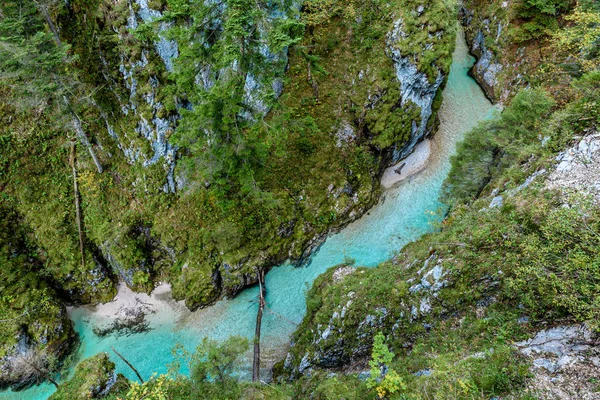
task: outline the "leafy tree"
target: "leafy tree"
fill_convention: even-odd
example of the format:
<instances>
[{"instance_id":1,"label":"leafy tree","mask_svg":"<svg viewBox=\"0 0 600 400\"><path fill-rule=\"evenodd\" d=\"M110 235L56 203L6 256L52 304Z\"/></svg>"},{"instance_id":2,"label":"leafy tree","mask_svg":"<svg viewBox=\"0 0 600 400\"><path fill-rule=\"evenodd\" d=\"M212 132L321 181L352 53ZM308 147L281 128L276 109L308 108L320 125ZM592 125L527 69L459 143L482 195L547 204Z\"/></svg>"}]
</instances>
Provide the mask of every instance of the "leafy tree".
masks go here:
<instances>
[{"instance_id":1,"label":"leafy tree","mask_svg":"<svg viewBox=\"0 0 600 400\"><path fill-rule=\"evenodd\" d=\"M539 146L540 140L540 129L543 117L548 115L555 103L542 89L526 89L517 94L508 108L498 117L490 121L486 121L470 132L466 134L464 140L458 145L457 152L451 159L451 170L444 184L443 191L443 197L447 203L459 202L466 203L478 197L481 192L493 177L497 176L500 167L519 163L521 159L530 155L532 147Z\"/></svg>"},{"instance_id":2,"label":"leafy tree","mask_svg":"<svg viewBox=\"0 0 600 400\"><path fill-rule=\"evenodd\" d=\"M43 22L34 3L26 0L9 0L0 6L3 17L0 21L0 78L5 86L9 87L12 95L6 98L15 109L16 114L30 110L35 110L40 113L47 109L53 110L55 106L62 107L62 95L72 87L73 83L65 73L72 59L68 54L69 46L65 44L57 44L53 34L45 32ZM65 121L56 121L60 123Z\"/></svg>"},{"instance_id":3,"label":"leafy tree","mask_svg":"<svg viewBox=\"0 0 600 400\"><path fill-rule=\"evenodd\" d=\"M556 16L560 13L567 11L572 2L569 0L522 0L517 7L518 7L519 16L526 18L530 18L538 16L541 14L543 15Z\"/></svg>"},{"instance_id":4,"label":"leafy tree","mask_svg":"<svg viewBox=\"0 0 600 400\"><path fill-rule=\"evenodd\" d=\"M193 381L197 384L202 385L208 382L213 382L226 387L230 385L237 380L233 375L237 366L239 366L241 355L248 349L249 341L243 337L237 336L233 336L221 343L211 339L204 338L201 344L197 347L196 352L192 357L191 370L191 376Z\"/></svg>"},{"instance_id":5,"label":"leafy tree","mask_svg":"<svg viewBox=\"0 0 600 400\"><path fill-rule=\"evenodd\" d=\"M516 6L517 16L527 21L521 28L519 32L518 40L528 40L537 38L549 32L558 28L558 24L557 17L569 10L573 2L570 0L521 0Z\"/></svg>"},{"instance_id":6,"label":"leafy tree","mask_svg":"<svg viewBox=\"0 0 600 400\"><path fill-rule=\"evenodd\" d=\"M167 34L178 42L180 55L175 62L175 71L172 75L176 93L191 104L189 108L181 110L182 117L173 139L188 152L185 158L190 171L226 189L232 184L241 186L247 192L257 189L254 179L254 170L260 167L265 153L265 142L256 135L260 132L250 128L274 102L275 92L271 84L276 78L281 78L284 68L283 61L276 61L274 55L301 39L302 24L294 18L286 19L270 16L278 7L288 14L292 2L285 0L268 6L257 0L227 0L221 3L192 0L170 0L164 19L170 21L187 20L186 24L173 27Z\"/></svg>"},{"instance_id":7,"label":"leafy tree","mask_svg":"<svg viewBox=\"0 0 600 400\"><path fill-rule=\"evenodd\" d=\"M573 12L564 18L571 23L565 28L555 31L552 36L553 46L560 54L567 54L571 57L575 58L580 66L579 71L582 73L591 71L600 67L600 10L590 6L578 5Z\"/></svg>"},{"instance_id":8,"label":"leafy tree","mask_svg":"<svg viewBox=\"0 0 600 400\"><path fill-rule=\"evenodd\" d=\"M89 152L100 173L103 169L82 126L82 122L75 109L76 103L87 101L85 86L80 82L71 66L74 60L73 56L69 55L70 46L61 42L55 27L49 14L49 8L55 6L59 2L52 0L9 0L1 6L0 11L4 16L0 23L0 79L4 85L10 88L11 95L7 99L14 108L17 115L34 109L41 114L46 108L52 112L56 127L61 127L70 123L79 139ZM46 32L44 22L48 26L52 33Z\"/></svg>"},{"instance_id":9,"label":"leafy tree","mask_svg":"<svg viewBox=\"0 0 600 400\"><path fill-rule=\"evenodd\" d=\"M374 339L372 353L372 357L369 362L370 370L370 375L367 381L367 386L375 389L379 398L383 398L387 396L406 389L405 383L397 372L390 368L390 364L396 355L390 351L385 343L385 337L382 332L378 332Z\"/></svg>"},{"instance_id":10,"label":"leafy tree","mask_svg":"<svg viewBox=\"0 0 600 400\"><path fill-rule=\"evenodd\" d=\"M125 397L132 400L143 398L160 400L165 399L183 399L194 398L227 399L241 398L243 388L235 375L241 363L241 358L249 346L249 341L239 336L233 336L221 343L205 337L193 354L189 354L183 347L179 346L173 350L178 359L170 367L170 374L164 375L154 375L146 383L130 382L130 388ZM181 361L188 363L190 376L180 375Z\"/></svg>"}]
</instances>

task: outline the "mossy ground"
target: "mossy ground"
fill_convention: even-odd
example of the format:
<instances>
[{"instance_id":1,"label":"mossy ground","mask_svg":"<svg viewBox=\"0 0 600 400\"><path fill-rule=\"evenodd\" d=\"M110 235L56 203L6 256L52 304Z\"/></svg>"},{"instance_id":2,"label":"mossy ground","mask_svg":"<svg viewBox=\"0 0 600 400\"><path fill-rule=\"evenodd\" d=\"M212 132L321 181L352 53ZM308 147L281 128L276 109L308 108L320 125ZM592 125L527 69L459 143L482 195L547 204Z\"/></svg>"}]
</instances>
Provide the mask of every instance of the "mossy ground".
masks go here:
<instances>
[{"instance_id":1,"label":"mossy ground","mask_svg":"<svg viewBox=\"0 0 600 400\"><path fill-rule=\"evenodd\" d=\"M45 269L74 302L108 301L114 294L114 282L122 270L134 273L136 290L150 290L156 280L170 280L177 298L186 300L190 308L209 304L222 294L233 294L254 278L256 266L272 266L288 258L300 258L310 241L362 214L379 196L377 177L391 145L406 143L417 111L399 108L399 90L391 60L385 55L385 35L401 12L417 8L417 2L407 1L339 4L328 18L319 20L319 13L332 10L305 7L300 19L308 25L304 40L290 49L290 66L285 78L285 92L259 129L260 140L269 143L265 161L255 169L255 184L265 196L258 197L241 193L238 187L230 187L226 194L204 188L204 182L188 182L188 187L174 195L162 192L167 172L161 163L143 168L140 161L131 165L105 127L107 118L125 147L140 148L143 154L152 154L147 141L135 132L136 118L121 115L121 106L131 101L148 121L153 117L153 110L142 98L152 92L163 105L161 117L172 116L175 110L169 76L150 39L124 29L130 12L127 1L107 2L76 0L52 15L77 59L72 69L93 95L75 106L106 172L97 174L83 145L77 151L77 166L85 235L85 265L80 262L68 149L69 124L48 109L40 115L21 116L3 125L3 190L35 234L37 245L47 253ZM445 8L436 6L424 12L443 35L430 39L445 50L425 56L443 72L448 71L453 41L451 18L437 18ZM138 61L144 51L149 65L133 70L138 83L136 96L130 99L117 66ZM346 123L353 127L356 139L339 143L335 133ZM18 138L13 133L27 125L32 127L27 135ZM405 50L419 58L421 49L414 46ZM119 271L112 270L106 258L119 265ZM149 84L151 78L158 82L158 90Z\"/></svg>"},{"instance_id":2,"label":"mossy ground","mask_svg":"<svg viewBox=\"0 0 600 400\"><path fill-rule=\"evenodd\" d=\"M468 135L453 161L453 168L445 185L446 197L454 206L438 231L425 236L404 248L393 260L373 269L358 269L338 283L333 282L334 268L316 280L307 297L308 313L294 337L287 373L296 378L303 358L314 368L298 380L308 393L332 384L326 364L332 355L339 357L336 366L350 388L357 383L356 370L364 369L369 355L364 346L379 331L383 331L397 358L390 367L399 373L407 387L396 398L487 398L498 396L513 398L538 398L528 390L529 364L511 344L549 326L583 322L597 330L597 293L599 282L598 256L600 211L591 199L547 190L544 184L544 172L554 169L556 154L572 144L582 134L594 132L600 121L597 117L597 71L580 78L544 81L542 87L550 90L525 90L511 100L511 104L498 119L483 124ZM435 267L444 272L439 281L426 274ZM491 200L499 194L504 198L501 207L490 207ZM539 176L535 181L523 183L537 171ZM554 99L547 97L547 93L562 94ZM332 328L328 337L324 337L325 328ZM275 369L281 374L283 363Z\"/></svg>"},{"instance_id":3,"label":"mossy ground","mask_svg":"<svg viewBox=\"0 0 600 400\"><path fill-rule=\"evenodd\" d=\"M53 400L82 400L104 396L109 396L122 390L128 386L127 380L121 375L116 375L115 370L115 364L109 360L108 354L104 353L100 353L93 357L87 359L78 364L75 370L73 377L59 387L57 391L49 397Z\"/></svg>"},{"instance_id":4,"label":"mossy ground","mask_svg":"<svg viewBox=\"0 0 600 400\"><path fill-rule=\"evenodd\" d=\"M124 269L147 268L136 280L140 289L150 289L152 279L170 279L177 295L194 307L212 302L220 293L213 283L214 272L224 263L232 264L233 276L224 286L236 287L254 267L301 255L307 241L365 210L377 196L376 178L387 146L407 139L404 129L389 131L391 121L401 127L405 114L394 114L393 66L383 51L383 37L397 15L387 12L396 6L410 14L418 5L416 1L397 2L345 3L324 21L314 23L301 44L292 49L285 93L265 122L287 134L274 140L265 167L256 173L256 183L273 197L237 197L224 200L215 193L195 186L175 195L161 192L166 171L159 165L146 169L137 164L130 166L105 130L103 118L96 107L79 108L107 172L99 176L82 149L77 155L86 231L85 268L80 267L65 130L51 109L20 118L6 117L14 111L3 104L0 158L3 196L28 229L42 269L30 285L45 288L37 279L41 275L61 288L70 299L84 302L108 299L114 291L110 273L91 285L96 248L107 243ZM316 281L308 297L308 314L295 336L293 351L297 364L305 354L329 348L334 337L315 347L316 335L348 301L350 291L357 300L348 306L342 331L344 362L367 359L370 338L381 329L398 356L392 366L409 385L404 398L485 398L509 393L527 399L523 387L528 377L525 363L509 345L548 323L597 320L598 265L597 254L600 214L584 200L562 197L535 184L506 199L502 207L489 209L492 190L515 188L539 168L552 165L553 156L577 134L598 124L597 98L569 84L574 75L555 73L560 84L543 77L543 68L527 75L528 82L548 88L559 106L533 127L525 147L515 149L501 142L478 142L473 150L485 152L495 145L505 151L490 160L484 188L462 205L458 203L440 230L406 247L397 258L374 269L360 269L337 284L330 283L333 270ZM120 61L116 37L108 27L124 25L125 2L110 4L72 0L70 11L61 18L65 34L71 41L87 84L105 81L100 54L116 66ZM328 377L318 370L294 384L273 389L282 396L310 394L315 398L333 398L341 394L369 396L362 381L355 375ZM408 282L432 255L446 273L447 283L422 308L422 293L409 290L415 282ZM111 112L109 120L142 148L147 145L134 136L131 122L118 116L118 96L128 96L121 83L100 88L96 101ZM424 42L446 22L454 21L441 4L414 21L417 32L426 17L434 30L403 46ZM421 68L448 68L453 38L445 34L439 54L420 54ZM342 120L357 123L357 141L338 147L334 133ZM140 82L153 75L166 84L169 78L158 60L152 59ZM7 307L12 317L33 299L23 291L15 290L16 300ZM135 60L150 43L138 43L133 35L123 44ZM479 12L504 18L497 1L487 5L477 2ZM375 93L383 94L384 101L372 111L364 104ZM359 196L356 204L347 193L334 196L334 191L348 187ZM360 324L369 316L378 322L362 329L363 337L356 336ZM8 344L15 344L13 325L2 334ZM538 69L541 58L531 54L524 56L536 62L519 64ZM161 246L149 241L140 228L148 229ZM303 18L318 17L318 9L306 9ZM532 322L519 325L518 317L527 315ZM496 51L505 56L507 43L501 43ZM425 369L431 370L431 376L414 376ZM539 46L545 39L537 38L528 45ZM550 137L544 147L536 138ZM11 96L10 88L2 87L2 93ZM109 75L118 82L119 76L114 70ZM168 250L172 251L178 261L174 264ZM261 137L269 139L268 128ZM152 89L143 85L142 94Z\"/></svg>"}]
</instances>

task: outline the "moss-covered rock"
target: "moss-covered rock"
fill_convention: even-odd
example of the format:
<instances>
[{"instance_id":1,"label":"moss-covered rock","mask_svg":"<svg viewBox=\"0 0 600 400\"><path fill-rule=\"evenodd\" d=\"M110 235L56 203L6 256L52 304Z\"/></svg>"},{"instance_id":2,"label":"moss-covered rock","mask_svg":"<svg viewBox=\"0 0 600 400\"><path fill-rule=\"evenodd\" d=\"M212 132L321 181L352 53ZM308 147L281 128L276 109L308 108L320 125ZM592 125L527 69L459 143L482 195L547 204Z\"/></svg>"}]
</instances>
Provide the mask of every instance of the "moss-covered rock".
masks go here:
<instances>
[{"instance_id":1,"label":"moss-covered rock","mask_svg":"<svg viewBox=\"0 0 600 400\"><path fill-rule=\"evenodd\" d=\"M301 9L299 19L305 30L303 39L298 32L287 32L296 38L281 56L265 58L264 65L252 65L256 91L247 95L261 100L262 88L273 86L260 75L268 71L281 96L263 122L244 128L266 146L251 160L255 185L252 197L234 182L224 189L219 182L210 182L189 146L181 149L177 169L170 134L190 125L184 114L187 84L205 91L217 77L209 68L187 83L184 75L197 64L189 62L194 41L189 40L184 16L194 12L176 9L176 2L138 3L75 2L57 15L65 37L81 57L77 66L86 70L85 79L99 89L94 97L95 106L82 110L99 145L97 150L110 173L99 175L82 171L80 186L89 246L98 248L104 265L135 290L149 290L158 279L171 282L175 296L194 308L207 305L224 295L232 296L255 281L255 267L268 268L289 258L302 259L330 230L339 228L360 216L379 198L378 175L386 164L409 153L416 142L433 130L440 101L440 93L448 73L454 41L454 8L443 2L421 7L417 1L399 0L391 3L375 0L365 3L353 2L330 7L311 0ZM217 31L227 7L211 9L209 15L217 24L211 28L204 26L193 34L204 35L206 29ZM397 74L400 62L424 83L419 88ZM172 38L177 38L181 60L162 57ZM269 19L277 27L294 18L294 7ZM161 15L173 25L170 32L152 22ZM180 191L172 195L174 187L174 176L180 177ZM208 48L204 55L208 64L215 62ZM258 20L261 30L273 29ZM87 35L96 29L103 35ZM218 35L210 37L218 45Z\"/></svg>"},{"instance_id":2,"label":"moss-covered rock","mask_svg":"<svg viewBox=\"0 0 600 400\"><path fill-rule=\"evenodd\" d=\"M107 353L100 353L83 361L77 365L73 376L67 381L61 384L56 392L49 398L53 400L85 400L93 398L102 398L112 393L121 391L128 386L127 380L123 375L115 373L115 364L109 358Z\"/></svg>"},{"instance_id":3,"label":"moss-covered rock","mask_svg":"<svg viewBox=\"0 0 600 400\"><path fill-rule=\"evenodd\" d=\"M193 109L193 91L206 91L216 82L219 51L195 48L203 34L219 49L227 7L179 8L180 1L72 1L49 9L63 40L76 56L67 72L78 82L78 95L84 100L73 103L105 173L95 173L93 162L83 147L77 149L76 169L83 215L85 263L80 260L68 151L65 150L64 139L69 134L58 113L47 108L43 114L8 120L2 125L2 135L7 140L0 157L12 166L2 176L3 192L14 199L15 207L35 234L38 247L44 252L45 269L72 303L107 301L115 294L115 280L122 279L134 290L150 291L157 281L170 281L177 299L185 299L191 308L207 305L224 295L232 296L255 282L256 267L268 268L288 258L298 260L307 255L331 229L338 229L361 215L379 198L378 174L391 161L409 153L416 142L433 130L454 43L455 9L443 1L423 7L415 0L328 3L308 0L299 11L299 3L275 2L266 11L267 18L247 21L259 28L250 30L269 43L250 60L242 101L261 117L244 122L241 146L234 146L234 154L248 151L251 158L216 180L210 177L204 154L209 149L205 134L197 135L208 128L184 110ZM398 76L398 63L410 68L423 84L419 88ZM214 24L189 24L194 13L205 8ZM182 130L195 131L192 143L180 139ZM21 141L11 133L37 127ZM240 173L252 177L248 185L235 181ZM36 27L44 29L44 19L38 16ZM400 33L395 23L404 19ZM0 88L11 97L10 88Z\"/></svg>"},{"instance_id":4,"label":"moss-covered rock","mask_svg":"<svg viewBox=\"0 0 600 400\"><path fill-rule=\"evenodd\" d=\"M23 224L23 220L4 202L0 202L0 279L0 388L11 386L18 389L42 382L48 375L52 375L60 366L62 360L69 352L77 341L71 322L68 318L64 304L60 301L57 293L40 275L42 263L38 255L40 251L32 243L33 238Z\"/></svg>"},{"instance_id":5,"label":"moss-covered rock","mask_svg":"<svg viewBox=\"0 0 600 400\"><path fill-rule=\"evenodd\" d=\"M564 23L563 16L575 3L570 1L552 0L547 2L467 0L463 2L460 12L470 50L478 60L470 72L480 84L488 97L494 102L507 103L514 97L519 90L530 85L541 85L556 90L569 80L564 78L570 74L577 75L580 67L561 49L548 46L548 41ZM553 58L561 71L549 69L546 59ZM549 78L548 73L553 73L553 77Z\"/></svg>"},{"instance_id":6,"label":"moss-covered rock","mask_svg":"<svg viewBox=\"0 0 600 400\"><path fill-rule=\"evenodd\" d=\"M386 263L374 269L355 268L347 266L334 267L317 279L307 295L307 315L292 338L292 347L285 360L284 369L290 377L297 377L315 368L338 368L364 359L369 356L373 337L381 330L398 342L409 345L417 336L426 332L431 321L449 310L439 305L437 299L440 290L449 283L448 271L436 253L424 260L415 259L408 263Z\"/></svg>"},{"instance_id":7,"label":"moss-covered rock","mask_svg":"<svg viewBox=\"0 0 600 400\"><path fill-rule=\"evenodd\" d=\"M374 335L382 331L398 359L388 367L398 371L405 386L403 396L410 398L452 398L459 391L467 397L482 398L511 392L516 398L527 398L528 361L519 355L513 343L546 327L571 321L597 327L600 277L597 249L599 245L600 210L592 197L596 192L581 187L574 197L570 189L558 192L552 191L554 181L544 182L549 175L553 180L564 165L563 155L580 146L586 155L595 137L595 128L589 128L586 139L574 141L571 149L556 156L563 138L553 133L542 145L538 136L561 125L568 132L580 125L570 112L585 103L596 116L597 95L587 91L563 109L555 109L555 103L541 91L529 89L520 93L497 119L470 132L453 160L453 167L445 186L454 207L438 232L431 233L408 245L391 261L370 269L342 266L333 268L316 280L307 295L307 314L294 336L288 356L275 369L276 375L305 384L331 370L348 374L365 370ZM483 162L489 175L481 187L464 198L450 194L468 181ZM504 150L491 161L479 156L492 143ZM539 365L555 368L552 363L538 360ZM595 126L597 118L591 116L588 127ZM484 140L491 133L495 139ZM587 77L582 80L595 86Z\"/></svg>"}]
</instances>

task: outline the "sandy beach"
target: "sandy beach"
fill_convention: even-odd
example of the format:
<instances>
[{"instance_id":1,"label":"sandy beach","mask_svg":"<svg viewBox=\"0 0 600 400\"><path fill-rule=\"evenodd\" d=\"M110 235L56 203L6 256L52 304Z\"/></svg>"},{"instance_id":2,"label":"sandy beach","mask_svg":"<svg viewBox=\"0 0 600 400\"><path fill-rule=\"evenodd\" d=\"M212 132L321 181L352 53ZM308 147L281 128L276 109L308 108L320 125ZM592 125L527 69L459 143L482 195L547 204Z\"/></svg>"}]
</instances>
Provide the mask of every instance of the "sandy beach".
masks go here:
<instances>
[{"instance_id":1,"label":"sandy beach","mask_svg":"<svg viewBox=\"0 0 600 400\"><path fill-rule=\"evenodd\" d=\"M381 182L382 186L386 189L390 188L423 170L427 165L433 149L434 144L432 140L426 139L416 145L413 152L409 156L398 163L386 169L382 177Z\"/></svg>"},{"instance_id":2,"label":"sandy beach","mask_svg":"<svg viewBox=\"0 0 600 400\"><path fill-rule=\"evenodd\" d=\"M143 293L138 293L134 292L121 282L118 287L118 292L114 299L110 302L93 306L84 306L79 308L87 310L86 314L98 325L108 324L118 318L129 318L139 312L143 312L151 325L161 324L170 320L174 322L186 314L190 313L183 303L173 300L171 296L171 289L170 285L165 283L161 284L154 289L150 295ZM73 312L77 308L72 308L68 311Z\"/></svg>"}]
</instances>

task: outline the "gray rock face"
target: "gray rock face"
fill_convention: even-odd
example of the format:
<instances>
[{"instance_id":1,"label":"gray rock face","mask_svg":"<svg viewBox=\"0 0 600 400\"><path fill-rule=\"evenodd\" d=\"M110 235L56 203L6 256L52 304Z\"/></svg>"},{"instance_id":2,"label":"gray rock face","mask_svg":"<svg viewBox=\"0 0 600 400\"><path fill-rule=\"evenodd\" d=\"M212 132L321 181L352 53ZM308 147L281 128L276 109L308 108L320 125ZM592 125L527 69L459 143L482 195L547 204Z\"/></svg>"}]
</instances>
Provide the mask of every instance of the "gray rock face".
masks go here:
<instances>
[{"instance_id":1,"label":"gray rock face","mask_svg":"<svg viewBox=\"0 0 600 400\"><path fill-rule=\"evenodd\" d=\"M546 399L569 400L573 399L592 400L599 398L597 383L600 378L600 350L596 334L592 332L584 325L574 325L570 326L560 326L538 332L533 338L516 344L517 348L532 360L530 371L532 375L529 385L529 389L541 398Z\"/></svg>"},{"instance_id":2,"label":"gray rock face","mask_svg":"<svg viewBox=\"0 0 600 400\"><path fill-rule=\"evenodd\" d=\"M389 331L391 335L402 334L402 324L423 324L427 330L433 326L425 322L423 318L434 312L434 303L439 291L449 283L449 273L442 266L442 260L435 254L425 261L422 266L406 283L414 283L409 290L410 296L405 299L399 309L392 310L386 305L373 306L367 309L361 308L361 301L354 292L350 292L340 298L339 302L333 309L328 321L312 327L310 344L305 343L301 345L294 343L284 362L284 369L293 379L314 368L336 368L369 356L372 344L372 339L378 331ZM360 270L344 266L336 269L331 276L331 284L342 285L349 274L360 274ZM357 318L357 314L365 317Z\"/></svg>"},{"instance_id":3,"label":"gray rock face","mask_svg":"<svg viewBox=\"0 0 600 400\"><path fill-rule=\"evenodd\" d=\"M341 125L336 132L337 143L336 144L337 147L343 147L344 145L353 141L356 139L356 132L354 126L347 121L342 121Z\"/></svg>"},{"instance_id":4,"label":"gray rock face","mask_svg":"<svg viewBox=\"0 0 600 400\"><path fill-rule=\"evenodd\" d=\"M394 28L387 35L387 49L388 56L394 61L397 78L401 85L401 102L403 106L410 101L419 107L421 111L421 119L419 123L414 120L409 143L400 148L395 149L392 162L396 163L411 153L417 143L428 133L427 128L428 122L432 115L432 107L434 99L444 80L444 76L440 71L432 84L425 73L419 71L417 67L416 61L402 55L401 51L395 46L400 39L405 39L407 35L404 31L404 21L400 19L394 22Z\"/></svg>"},{"instance_id":5,"label":"gray rock face","mask_svg":"<svg viewBox=\"0 0 600 400\"><path fill-rule=\"evenodd\" d=\"M471 53L478 59L470 72L478 82L484 91L487 97L493 101L501 101L505 100L507 90L499 87L498 76L504 72L505 66L499 62L494 52L490 50L486 44L486 39L493 39L496 44L500 43L503 31L507 23L495 16L491 20L482 16L474 15L473 11L462 6L460 13L463 25L468 28L466 37ZM503 9L508 8L507 1L502 4Z\"/></svg>"},{"instance_id":6,"label":"gray rock face","mask_svg":"<svg viewBox=\"0 0 600 400\"><path fill-rule=\"evenodd\" d=\"M596 203L600 204L600 133L596 132L583 138L574 146L564 151L557 156L556 160L557 164L554 170L547 179L546 187L552 189L558 189L589 194L593 196Z\"/></svg>"},{"instance_id":7,"label":"gray rock face","mask_svg":"<svg viewBox=\"0 0 600 400\"><path fill-rule=\"evenodd\" d=\"M355 269L351 266L344 266L346 267L341 267L336 270L333 275L333 281L336 283L343 281L345 277L354 273Z\"/></svg>"},{"instance_id":8,"label":"gray rock face","mask_svg":"<svg viewBox=\"0 0 600 400\"><path fill-rule=\"evenodd\" d=\"M503 197L499 195L497 196L495 196L490 203L489 208L498 208L502 207L503 203Z\"/></svg>"},{"instance_id":9,"label":"gray rock face","mask_svg":"<svg viewBox=\"0 0 600 400\"><path fill-rule=\"evenodd\" d=\"M471 47L471 52L477 57L477 61L473 67L472 72L482 87L489 98L494 100L497 99L497 90L496 88L498 84L497 77L499 73L503 70L503 66L499 63L495 61L495 55L485 46L485 37L482 31L479 31L472 42Z\"/></svg>"},{"instance_id":10,"label":"gray rock face","mask_svg":"<svg viewBox=\"0 0 600 400\"><path fill-rule=\"evenodd\" d=\"M161 164L166 173L166 181L162 189L166 192L174 192L185 184L185 178L174 176L178 149L169 142L169 136L175 130L179 116L177 112L166 112L162 103L156 100L161 89L158 76L150 76L147 82L139 82L140 73L148 67L152 52L159 56L168 72L174 71L174 61L179 55L178 45L175 41L166 39L164 33L171 26L167 23L160 23L158 30L158 38L153 48L143 49L138 59L131 59L122 54L119 69L125 86L129 93L129 99L119 98L123 116L136 121L134 132L118 132L108 118L104 115L108 133L116 140L119 147L130 164L140 163L145 167ZM283 82L281 78L266 81L260 75L264 68L256 66L246 77L244 98L249 110L243 115L248 119L253 120L268 113L270 105L264 100L273 94L277 97L283 92ZM161 17L163 13L150 7L147 0L130 0L127 30L136 29L141 22L149 23ZM266 44L269 32L267 28L278 20L287 18L300 8L301 2L294 2L291 8L287 9L281 0L269 4L266 20L258 22L257 30ZM232 66L216 72L210 65L204 67L195 79L199 90L207 90L213 86L218 76L223 76L237 68L235 61ZM260 50L261 55L270 63L283 74L287 60L287 48L276 54L271 53L267 45L263 44ZM226 4L219 0L207 0L207 3L214 3L213 14L209 19L212 31L221 31L223 22L222 16L225 11ZM151 108L151 117L139 110L140 101ZM149 151L138 144L138 137L149 141ZM104 61L104 66L109 69L114 67ZM145 93L140 94L140 87L145 87ZM115 81L110 79L110 84L117 85Z\"/></svg>"},{"instance_id":11,"label":"gray rock face","mask_svg":"<svg viewBox=\"0 0 600 400\"><path fill-rule=\"evenodd\" d=\"M222 290L223 295L230 297L234 297L245 288L258 282L256 273L240 273L239 271L244 267L243 263L232 265L225 263L213 274L213 283Z\"/></svg>"},{"instance_id":12,"label":"gray rock face","mask_svg":"<svg viewBox=\"0 0 600 400\"><path fill-rule=\"evenodd\" d=\"M72 347L77 341L71 323L66 314L66 310L62 309L54 320L50 320L50 324L44 325L37 321L33 323L38 329L43 327L43 334L34 338L29 332L22 330L18 335L16 344L11 349L7 349L7 354L0 358L0 390L10 387L16 390L20 390L43 381L47 378L39 373L39 369L46 369L49 364L49 359L56 359L61 360L71 351Z\"/></svg>"},{"instance_id":13,"label":"gray rock face","mask_svg":"<svg viewBox=\"0 0 600 400\"><path fill-rule=\"evenodd\" d=\"M171 132L175 129L177 117L173 116L164 118L159 116L163 111L164 105L156 100L159 88L159 81L155 76L151 76L147 81L150 91L138 98L139 81L136 75L148 66L148 49L144 49L139 60L127 62L122 55L119 68L126 87L130 92L128 101L121 100L123 114L137 119L136 134L148 141L150 145L151 153L147 154L132 140L125 139L124 135L119 135L105 117L108 133L115 139L130 165L139 161L145 167L157 164L161 162L166 173L167 181L162 190L166 192L174 192L176 188L174 173L177 149L169 143L168 138ZM151 9L148 5L147 0L135 0L139 11L135 13L130 3L129 10L130 14L127 20L127 29L134 29L138 28L138 17L142 22L149 23L163 15L158 11ZM177 42L166 40L159 31L159 39L155 44L155 51L162 60L167 71L173 71L173 59L178 56ZM141 99L152 109L152 117L149 121L138 112L138 103ZM162 24L160 28L161 32L168 28L168 24Z\"/></svg>"},{"instance_id":14,"label":"gray rock face","mask_svg":"<svg viewBox=\"0 0 600 400\"><path fill-rule=\"evenodd\" d=\"M515 345L525 355L533 358L533 364L534 368L543 368L549 372L554 373L580 360L584 352L590 349L590 345L592 334L584 325L575 325L573 326L562 326L538 332L532 339L516 343Z\"/></svg>"}]
</instances>

